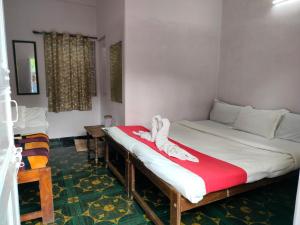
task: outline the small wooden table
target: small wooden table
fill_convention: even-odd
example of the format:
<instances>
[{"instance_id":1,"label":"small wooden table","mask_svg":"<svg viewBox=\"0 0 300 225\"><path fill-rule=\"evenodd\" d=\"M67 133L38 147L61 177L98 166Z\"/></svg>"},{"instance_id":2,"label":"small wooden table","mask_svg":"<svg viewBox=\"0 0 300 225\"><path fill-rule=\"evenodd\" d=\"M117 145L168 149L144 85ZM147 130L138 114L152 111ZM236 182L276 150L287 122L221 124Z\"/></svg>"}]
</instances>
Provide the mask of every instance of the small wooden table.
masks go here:
<instances>
[{"instance_id":1,"label":"small wooden table","mask_svg":"<svg viewBox=\"0 0 300 225\"><path fill-rule=\"evenodd\" d=\"M105 135L103 131L102 130L104 127L104 125L97 125L95 126L84 126L85 129L87 133L87 139L88 155L88 159L90 159L90 152L93 151L94 151L95 155L95 161L96 165L98 163L99 149L98 144L98 140L104 141L104 137ZM95 146L94 150L90 148L90 140L91 136L94 140Z\"/></svg>"}]
</instances>

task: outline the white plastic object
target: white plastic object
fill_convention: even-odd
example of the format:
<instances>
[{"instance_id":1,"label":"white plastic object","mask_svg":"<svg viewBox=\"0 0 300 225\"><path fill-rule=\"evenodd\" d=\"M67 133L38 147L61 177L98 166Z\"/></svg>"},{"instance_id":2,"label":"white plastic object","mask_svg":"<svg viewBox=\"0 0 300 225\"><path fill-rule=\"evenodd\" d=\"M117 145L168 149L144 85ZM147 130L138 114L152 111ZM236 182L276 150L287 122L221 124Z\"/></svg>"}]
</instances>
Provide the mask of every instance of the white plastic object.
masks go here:
<instances>
[{"instance_id":1,"label":"white plastic object","mask_svg":"<svg viewBox=\"0 0 300 225\"><path fill-rule=\"evenodd\" d=\"M104 125L107 129L107 127L111 127L113 122L112 116L110 115L105 115L104 118Z\"/></svg>"}]
</instances>

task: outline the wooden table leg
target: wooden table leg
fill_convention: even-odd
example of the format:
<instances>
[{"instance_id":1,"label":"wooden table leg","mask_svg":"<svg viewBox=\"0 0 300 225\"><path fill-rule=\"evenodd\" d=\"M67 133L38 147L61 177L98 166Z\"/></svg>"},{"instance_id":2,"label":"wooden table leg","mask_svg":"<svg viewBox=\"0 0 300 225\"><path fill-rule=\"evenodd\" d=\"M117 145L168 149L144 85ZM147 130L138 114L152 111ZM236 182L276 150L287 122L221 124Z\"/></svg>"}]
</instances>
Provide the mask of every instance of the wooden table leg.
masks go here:
<instances>
[{"instance_id":1,"label":"wooden table leg","mask_svg":"<svg viewBox=\"0 0 300 225\"><path fill-rule=\"evenodd\" d=\"M106 168L108 168L109 156L109 146L107 141L105 141L105 156Z\"/></svg>"},{"instance_id":2,"label":"wooden table leg","mask_svg":"<svg viewBox=\"0 0 300 225\"><path fill-rule=\"evenodd\" d=\"M98 164L98 154L99 150L97 140L97 138L94 138L95 142L95 163Z\"/></svg>"},{"instance_id":3,"label":"wooden table leg","mask_svg":"<svg viewBox=\"0 0 300 225\"><path fill-rule=\"evenodd\" d=\"M87 134L87 150L88 156L87 154L87 159L90 160L90 136L88 132Z\"/></svg>"}]
</instances>

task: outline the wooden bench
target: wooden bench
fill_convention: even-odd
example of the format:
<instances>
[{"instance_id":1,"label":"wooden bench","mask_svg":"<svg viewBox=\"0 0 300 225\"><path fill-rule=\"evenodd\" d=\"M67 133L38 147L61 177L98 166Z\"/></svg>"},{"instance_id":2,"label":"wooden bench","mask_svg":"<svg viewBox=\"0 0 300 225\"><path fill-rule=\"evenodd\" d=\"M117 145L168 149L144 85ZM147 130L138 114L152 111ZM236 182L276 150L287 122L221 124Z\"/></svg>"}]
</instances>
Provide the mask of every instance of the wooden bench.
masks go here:
<instances>
[{"instance_id":1,"label":"wooden bench","mask_svg":"<svg viewBox=\"0 0 300 225\"><path fill-rule=\"evenodd\" d=\"M51 172L51 168L49 167L43 167L45 168L34 169L19 171L18 176L18 183L21 184L33 182L39 182L40 198L41 210L34 212L28 213L21 215L21 222L26 221L38 218L42 218L43 225L44 224L46 224L54 222L54 215L53 198L52 185Z\"/></svg>"},{"instance_id":2,"label":"wooden bench","mask_svg":"<svg viewBox=\"0 0 300 225\"><path fill-rule=\"evenodd\" d=\"M38 181L39 183L40 196L41 206L41 210L35 212L27 213L23 215L21 215L21 222L25 221L40 218L42 218L43 224L46 224L54 222L54 217L53 196L52 189L51 168L49 167L44 167L46 168L35 169L20 171L18 174L18 183L21 184L27 183L34 182Z\"/></svg>"},{"instance_id":3,"label":"wooden bench","mask_svg":"<svg viewBox=\"0 0 300 225\"><path fill-rule=\"evenodd\" d=\"M53 201L52 182L51 169L48 165L49 150L49 139L47 135L42 133L36 133L38 134L25 135L23 136L19 135L15 135L15 146L23 148L22 156L22 160L24 163L24 167L19 170L18 175L18 184L21 184L35 182L39 182L39 190L41 210L35 212L27 213L21 216L21 222L25 221L40 218L42 218L43 225L54 222L54 212Z\"/></svg>"}]
</instances>

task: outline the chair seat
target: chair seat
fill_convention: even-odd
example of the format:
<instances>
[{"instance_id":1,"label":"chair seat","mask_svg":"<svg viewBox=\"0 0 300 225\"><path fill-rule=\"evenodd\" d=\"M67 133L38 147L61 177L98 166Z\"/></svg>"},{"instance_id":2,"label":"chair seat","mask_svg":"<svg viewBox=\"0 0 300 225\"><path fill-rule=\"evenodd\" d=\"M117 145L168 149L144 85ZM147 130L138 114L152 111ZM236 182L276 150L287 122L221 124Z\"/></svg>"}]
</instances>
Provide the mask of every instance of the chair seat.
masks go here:
<instances>
[{"instance_id":1,"label":"chair seat","mask_svg":"<svg viewBox=\"0 0 300 225\"><path fill-rule=\"evenodd\" d=\"M47 166L49 157L49 138L46 134L40 133L36 133L38 134L24 135L15 135L15 146L17 147L21 147L23 148L22 155L22 160L24 163L24 167L21 168L21 170L25 170L43 168Z\"/></svg>"}]
</instances>

